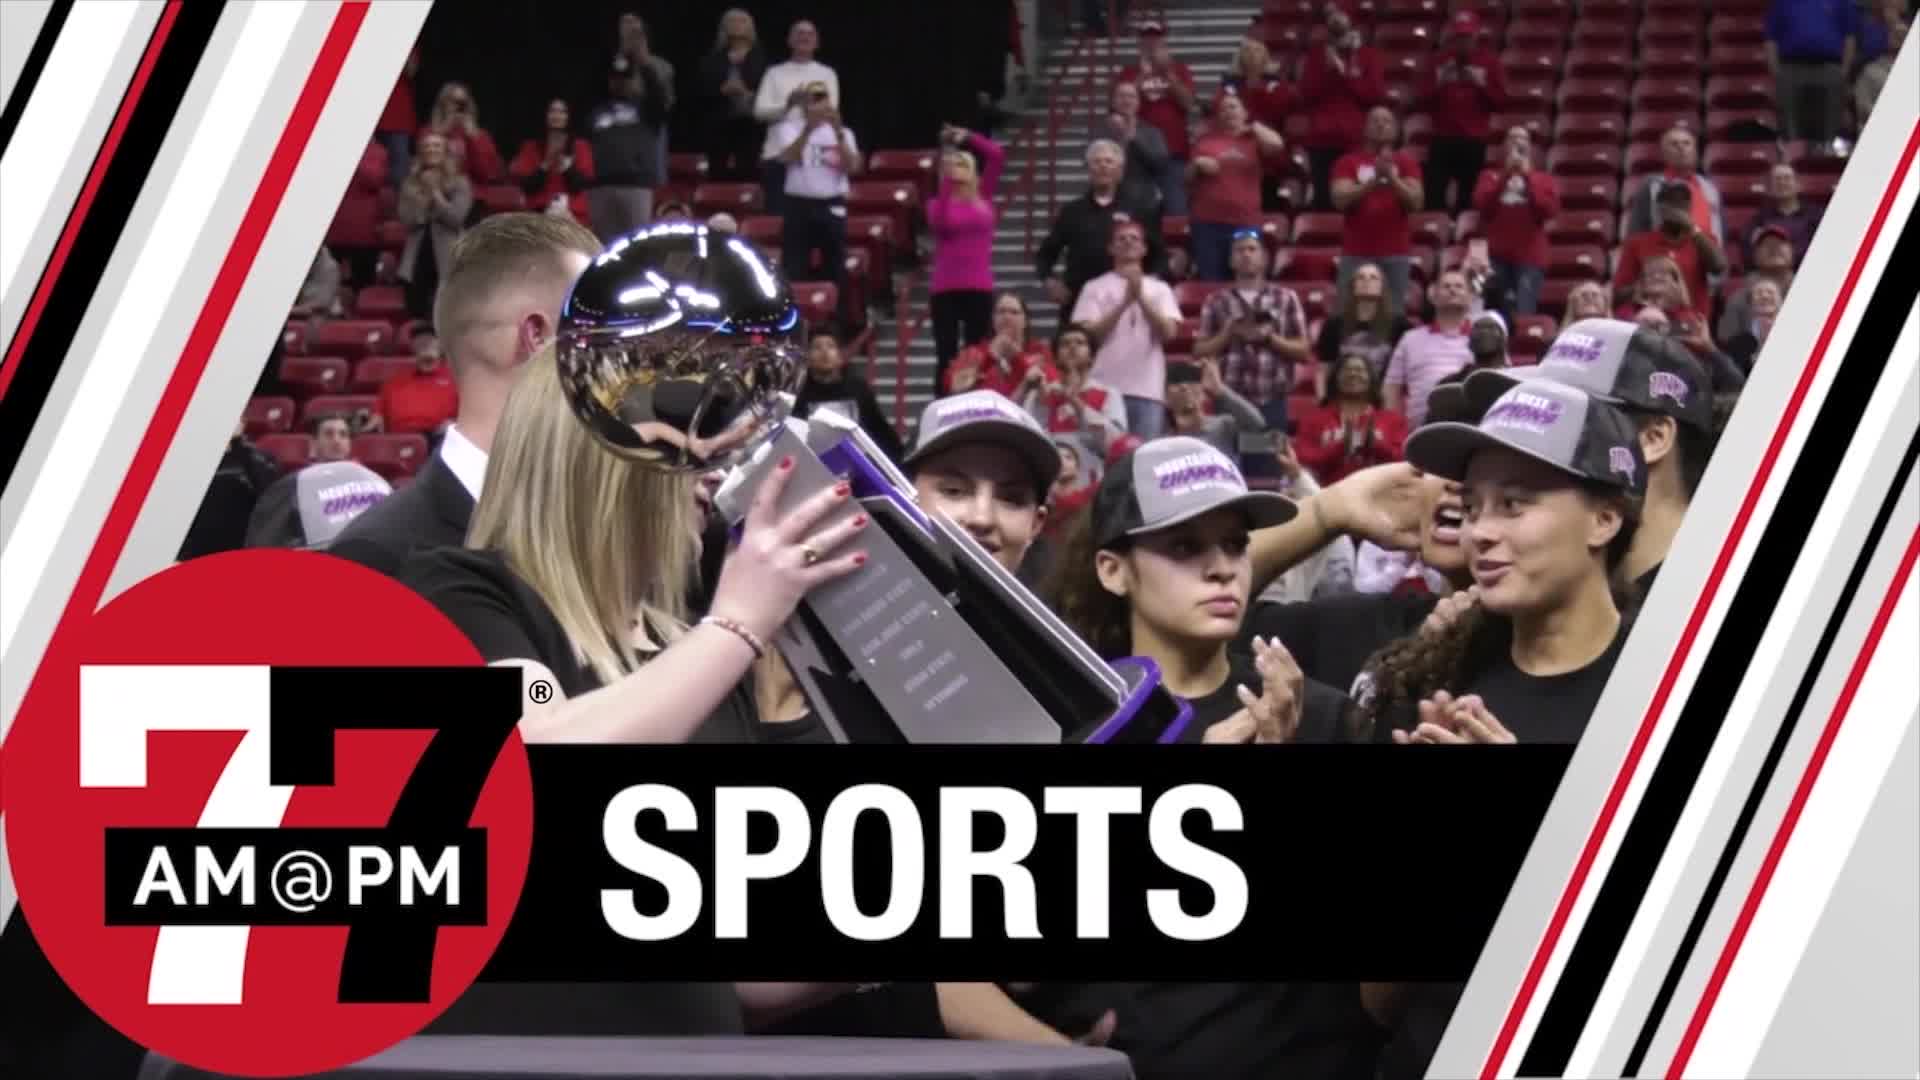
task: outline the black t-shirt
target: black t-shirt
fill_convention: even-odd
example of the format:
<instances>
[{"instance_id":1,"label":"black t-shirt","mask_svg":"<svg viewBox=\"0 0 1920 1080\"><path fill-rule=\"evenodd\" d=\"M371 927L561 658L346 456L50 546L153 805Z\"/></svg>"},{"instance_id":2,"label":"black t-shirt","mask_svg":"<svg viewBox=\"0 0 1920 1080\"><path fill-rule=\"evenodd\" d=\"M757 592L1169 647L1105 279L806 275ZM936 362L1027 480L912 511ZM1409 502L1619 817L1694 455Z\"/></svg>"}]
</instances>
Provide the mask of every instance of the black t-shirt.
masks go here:
<instances>
[{"instance_id":1,"label":"black t-shirt","mask_svg":"<svg viewBox=\"0 0 1920 1080\"><path fill-rule=\"evenodd\" d=\"M1138 1080L1202 1077L1238 1080L1300 1077L1318 1080L1371 1080L1383 1036L1363 1010L1356 984L1237 983L1119 983L1043 984L1015 999L1041 1020L1070 1035L1084 1034L1109 1008L1117 1015L1110 1047L1128 1054Z\"/></svg>"},{"instance_id":2,"label":"black t-shirt","mask_svg":"<svg viewBox=\"0 0 1920 1080\"><path fill-rule=\"evenodd\" d=\"M1637 599L1644 601L1649 594L1663 566L1663 562L1656 564L1636 579L1635 584L1637 592Z\"/></svg>"},{"instance_id":3,"label":"black t-shirt","mask_svg":"<svg viewBox=\"0 0 1920 1080\"><path fill-rule=\"evenodd\" d=\"M1201 697L1189 699L1192 715L1180 738L1183 743L1200 743L1207 728L1228 718L1243 707L1235 688L1243 684L1257 694L1263 682L1253 662L1250 641L1244 638L1228 648L1229 675L1219 688ZM1309 677L1305 680L1300 726L1295 741L1317 743L1342 741L1346 695Z\"/></svg>"},{"instance_id":4,"label":"black t-shirt","mask_svg":"<svg viewBox=\"0 0 1920 1080\"><path fill-rule=\"evenodd\" d=\"M1279 639L1309 678L1335 688L1349 690L1373 653L1392 642L1415 633L1439 601L1432 594L1353 594L1335 595L1297 603L1261 603L1249 612L1245 633Z\"/></svg>"}]
</instances>

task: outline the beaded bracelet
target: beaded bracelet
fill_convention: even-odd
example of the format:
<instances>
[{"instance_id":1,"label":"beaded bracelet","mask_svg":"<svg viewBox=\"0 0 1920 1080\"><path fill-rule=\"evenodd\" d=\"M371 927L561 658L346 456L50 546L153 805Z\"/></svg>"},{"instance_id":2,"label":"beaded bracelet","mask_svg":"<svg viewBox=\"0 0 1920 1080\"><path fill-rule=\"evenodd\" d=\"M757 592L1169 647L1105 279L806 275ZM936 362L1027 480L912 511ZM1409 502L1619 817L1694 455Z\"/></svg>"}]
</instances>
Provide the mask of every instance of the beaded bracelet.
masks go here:
<instances>
[{"instance_id":1,"label":"beaded bracelet","mask_svg":"<svg viewBox=\"0 0 1920 1080\"><path fill-rule=\"evenodd\" d=\"M701 619L699 623L714 625L733 634L749 645L757 658L763 658L766 652L765 643L759 636L735 620L717 615L708 615Z\"/></svg>"}]
</instances>

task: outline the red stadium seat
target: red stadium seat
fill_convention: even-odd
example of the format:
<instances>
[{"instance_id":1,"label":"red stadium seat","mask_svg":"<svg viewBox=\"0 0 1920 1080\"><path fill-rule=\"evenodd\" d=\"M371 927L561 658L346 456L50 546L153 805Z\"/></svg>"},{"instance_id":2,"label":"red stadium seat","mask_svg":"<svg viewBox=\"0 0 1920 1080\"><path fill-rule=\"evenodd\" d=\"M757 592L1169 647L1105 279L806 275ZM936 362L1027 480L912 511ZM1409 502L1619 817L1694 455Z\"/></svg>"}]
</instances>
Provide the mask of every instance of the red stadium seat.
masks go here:
<instances>
[{"instance_id":1,"label":"red stadium seat","mask_svg":"<svg viewBox=\"0 0 1920 1080\"><path fill-rule=\"evenodd\" d=\"M1753 220L1757 215L1757 207L1725 207L1723 211L1724 223L1727 235L1732 238L1739 239L1747 236ZM1729 244L1727 254L1739 250L1740 244Z\"/></svg>"},{"instance_id":2,"label":"red stadium seat","mask_svg":"<svg viewBox=\"0 0 1920 1080\"><path fill-rule=\"evenodd\" d=\"M830 282L795 282L790 286L796 305L801 309L802 315L811 322L822 322L832 319L838 310L839 299L837 286Z\"/></svg>"},{"instance_id":3,"label":"red stadium seat","mask_svg":"<svg viewBox=\"0 0 1920 1080\"><path fill-rule=\"evenodd\" d=\"M325 243L330 248L362 249L378 246L378 226L382 215L378 199L374 194L351 192L344 197L331 222L325 237Z\"/></svg>"},{"instance_id":4,"label":"red stadium seat","mask_svg":"<svg viewBox=\"0 0 1920 1080\"><path fill-rule=\"evenodd\" d=\"M351 419L363 412L372 415L378 415L378 399L376 395L360 394L331 394L313 398L306 402L302 409L301 426L309 429L315 421L326 416L342 416Z\"/></svg>"},{"instance_id":5,"label":"red stadium seat","mask_svg":"<svg viewBox=\"0 0 1920 1080\"><path fill-rule=\"evenodd\" d=\"M1584 279L1605 277L1607 269L1607 251L1605 247L1596 245L1550 246L1546 270L1548 277Z\"/></svg>"},{"instance_id":6,"label":"red stadium seat","mask_svg":"<svg viewBox=\"0 0 1920 1080\"><path fill-rule=\"evenodd\" d=\"M862 245L873 259L874 273L885 276L890 274L892 256L897 242L893 221L889 216L870 215L850 215L847 222L848 243Z\"/></svg>"},{"instance_id":7,"label":"red stadium seat","mask_svg":"<svg viewBox=\"0 0 1920 1080\"><path fill-rule=\"evenodd\" d=\"M1725 204L1729 206L1761 206L1768 200L1769 179L1765 174L1709 174L1712 181L1720 189ZM1803 196L1807 192L1803 183Z\"/></svg>"},{"instance_id":8,"label":"red stadium seat","mask_svg":"<svg viewBox=\"0 0 1920 1080\"><path fill-rule=\"evenodd\" d=\"M910 181L888 180L865 180L852 182L846 203L850 214L887 215L893 223L895 243L900 246L897 250L905 252L912 243L913 215L920 205L919 190L916 184Z\"/></svg>"},{"instance_id":9,"label":"red stadium seat","mask_svg":"<svg viewBox=\"0 0 1920 1080\"><path fill-rule=\"evenodd\" d=\"M353 439L351 455L353 459L389 480L414 474L429 459L429 448L426 438L417 434L362 434Z\"/></svg>"},{"instance_id":10,"label":"red stadium seat","mask_svg":"<svg viewBox=\"0 0 1920 1080\"><path fill-rule=\"evenodd\" d=\"M1342 244L1344 237L1344 217L1334 213L1311 212L1300 214L1294 219L1292 242L1297 245L1320 246Z\"/></svg>"},{"instance_id":11,"label":"red stadium seat","mask_svg":"<svg viewBox=\"0 0 1920 1080\"><path fill-rule=\"evenodd\" d=\"M1550 242L1554 244L1595 244L1610 247L1616 240L1616 219L1612 213L1593 211L1563 212L1563 213L1547 221L1544 228Z\"/></svg>"},{"instance_id":12,"label":"red stadium seat","mask_svg":"<svg viewBox=\"0 0 1920 1080\"><path fill-rule=\"evenodd\" d=\"M1171 355L1186 355L1191 353L1194 343L1198 340L1201 329L1201 322L1195 317L1184 317L1180 320L1179 329L1165 341L1165 350Z\"/></svg>"},{"instance_id":13,"label":"red stadium seat","mask_svg":"<svg viewBox=\"0 0 1920 1080\"><path fill-rule=\"evenodd\" d=\"M1321 282L1330 282L1336 280L1340 248L1333 246L1295 246L1283 250L1279 258L1277 272L1290 279Z\"/></svg>"},{"instance_id":14,"label":"red stadium seat","mask_svg":"<svg viewBox=\"0 0 1920 1080\"><path fill-rule=\"evenodd\" d=\"M1538 306L1539 310L1550 313L1564 313L1568 297L1573 289L1584 283L1568 279L1550 279L1545 282L1540 291Z\"/></svg>"},{"instance_id":15,"label":"red stadium seat","mask_svg":"<svg viewBox=\"0 0 1920 1080\"><path fill-rule=\"evenodd\" d=\"M1571 41L1572 49L1632 49L1634 45L1631 24L1627 22L1583 20L1574 23Z\"/></svg>"},{"instance_id":16,"label":"red stadium seat","mask_svg":"<svg viewBox=\"0 0 1920 1080\"><path fill-rule=\"evenodd\" d=\"M1568 78L1560 83L1556 97L1557 108L1563 112L1603 113L1624 111L1628 97L1628 87L1623 81L1608 79L1582 79Z\"/></svg>"},{"instance_id":17,"label":"red stadium seat","mask_svg":"<svg viewBox=\"0 0 1920 1080\"><path fill-rule=\"evenodd\" d=\"M1174 286L1175 298L1184 317L1198 317L1206 301L1217 292L1227 287L1227 283L1217 282L1185 281Z\"/></svg>"},{"instance_id":18,"label":"red stadium seat","mask_svg":"<svg viewBox=\"0 0 1920 1080\"><path fill-rule=\"evenodd\" d=\"M253 398L248 401L243 411L243 420L248 437L256 439L264 435L288 432L293 425L297 414L297 405L291 397L267 396Z\"/></svg>"},{"instance_id":19,"label":"red stadium seat","mask_svg":"<svg viewBox=\"0 0 1920 1080\"><path fill-rule=\"evenodd\" d=\"M1267 23L1281 25L1296 25L1316 22L1318 9L1312 0L1263 0L1260 18Z\"/></svg>"},{"instance_id":20,"label":"red stadium seat","mask_svg":"<svg viewBox=\"0 0 1920 1080\"><path fill-rule=\"evenodd\" d=\"M1447 12L1446 5L1439 0L1384 0L1377 15L1378 20L1384 24L1411 22L1418 23L1438 23L1444 20Z\"/></svg>"},{"instance_id":21,"label":"red stadium seat","mask_svg":"<svg viewBox=\"0 0 1920 1080\"><path fill-rule=\"evenodd\" d=\"M856 312L865 312L877 291L882 288L891 289L891 283L877 281L873 274L871 254L863 247L849 245L845 262L849 309Z\"/></svg>"},{"instance_id":22,"label":"red stadium seat","mask_svg":"<svg viewBox=\"0 0 1920 1080\"><path fill-rule=\"evenodd\" d=\"M1509 47L1500 57L1503 72L1508 79L1556 78L1564 68L1565 56L1559 49L1537 48L1513 48Z\"/></svg>"},{"instance_id":23,"label":"red stadium seat","mask_svg":"<svg viewBox=\"0 0 1920 1080\"><path fill-rule=\"evenodd\" d=\"M1764 75L1729 76L1719 75L1709 79L1706 89L1706 103L1709 109L1766 109L1774 107L1774 85L1772 80Z\"/></svg>"},{"instance_id":24,"label":"red stadium seat","mask_svg":"<svg viewBox=\"0 0 1920 1080\"><path fill-rule=\"evenodd\" d=\"M377 245L381 250L392 252L397 256L404 250L408 236L408 227L395 219L380 222L376 230Z\"/></svg>"},{"instance_id":25,"label":"red stadium seat","mask_svg":"<svg viewBox=\"0 0 1920 1080\"><path fill-rule=\"evenodd\" d=\"M486 185L475 191L474 201L483 214L524 211L527 207L525 192L519 187L514 185Z\"/></svg>"},{"instance_id":26,"label":"red stadium seat","mask_svg":"<svg viewBox=\"0 0 1920 1080\"><path fill-rule=\"evenodd\" d=\"M1634 55L1628 47L1610 47L1580 46L1566 54L1564 74L1574 78L1603 79L1615 81L1624 81L1629 78L1633 69Z\"/></svg>"},{"instance_id":27,"label":"red stadium seat","mask_svg":"<svg viewBox=\"0 0 1920 1080\"><path fill-rule=\"evenodd\" d=\"M280 363L279 379L296 397L304 398L344 392L349 384L351 369L348 361L338 356L285 356Z\"/></svg>"},{"instance_id":28,"label":"red stadium seat","mask_svg":"<svg viewBox=\"0 0 1920 1080\"><path fill-rule=\"evenodd\" d=\"M1582 0L1578 8L1581 22L1597 22L1619 24L1631 24L1637 13L1635 0Z\"/></svg>"},{"instance_id":29,"label":"red stadium seat","mask_svg":"<svg viewBox=\"0 0 1920 1080\"><path fill-rule=\"evenodd\" d=\"M305 348L309 325L307 319L290 319L283 325L282 346L284 352L289 355L299 355L305 352Z\"/></svg>"},{"instance_id":30,"label":"red stadium seat","mask_svg":"<svg viewBox=\"0 0 1920 1080\"><path fill-rule=\"evenodd\" d=\"M384 320L358 319L354 320L333 320L321 323L309 332L306 344L307 350L320 354L340 356L351 360L366 355L384 351L392 341L392 325Z\"/></svg>"},{"instance_id":31,"label":"red stadium seat","mask_svg":"<svg viewBox=\"0 0 1920 1080\"><path fill-rule=\"evenodd\" d=\"M784 230L784 219L776 215L755 215L746 218L740 222L740 232L749 242L778 247Z\"/></svg>"},{"instance_id":32,"label":"red stadium seat","mask_svg":"<svg viewBox=\"0 0 1920 1080\"><path fill-rule=\"evenodd\" d=\"M709 163L705 153L675 152L669 154L668 169L668 179L672 182L692 186L697 185L705 180L709 172Z\"/></svg>"},{"instance_id":33,"label":"red stadium seat","mask_svg":"<svg viewBox=\"0 0 1920 1080\"><path fill-rule=\"evenodd\" d=\"M1628 178L1633 179L1663 170L1665 166L1662 148L1658 144L1640 143L1633 143L1628 148L1625 167Z\"/></svg>"},{"instance_id":34,"label":"red stadium seat","mask_svg":"<svg viewBox=\"0 0 1920 1080\"><path fill-rule=\"evenodd\" d=\"M1430 53L1419 50L1388 50L1382 49L1383 79L1390 84L1417 84L1422 72L1431 59Z\"/></svg>"},{"instance_id":35,"label":"red stadium seat","mask_svg":"<svg viewBox=\"0 0 1920 1080\"><path fill-rule=\"evenodd\" d=\"M1427 211L1410 215L1410 229L1415 245L1441 246L1451 241L1453 229L1453 224L1449 215L1443 212Z\"/></svg>"},{"instance_id":36,"label":"red stadium seat","mask_svg":"<svg viewBox=\"0 0 1920 1080\"><path fill-rule=\"evenodd\" d=\"M1829 174L1837 176L1843 171L1848 159L1825 153L1815 154L1812 147L1804 140L1796 140L1787 144L1786 158L1803 178L1810 174Z\"/></svg>"},{"instance_id":37,"label":"red stadium seat","mask_svg":"<svg viewBox=\"0 0 1920 1080\"><path fill-rule=\"evenodd\" d=\"M1632 110L1667 111L1698 110L1700 101L1700 89L1697 80L1691 78L1665 79L1642 77L1632 88L1630 99Z\"/></svg>"},{"instance_id":38,"label":"red stadium seat","mask_svg":"<svg viewBox=\"0 0 1920 1080\"><path fill-rule=\"evenodd\" d=\"M304 467L311 462L312 446L310 435L301 433L266 434L256 441L258 448L272 457L283 471L293 471Z\"/></svg>"},{"instance_id":39,"label":"red stadium seat","mask_svg":"<svg viewBox=\"0 0 1920 1080\"><path fill-rule=\"evenodd\" d=\"M1710 47L1707 69L1714 77L1771 77L1764 53L1748 45L1731 45L1716 43Z\"/></svg>"},{"instance_id":40,"label":"red stadium seat","mask_svg":"<svg viewBox=\"0 0 1920 1080\"><path fill-rule=\"evenodd\" d=\"M1556 177L1614 177L1620 174L1622 161L1620 150L1610 146L1556 146L1549 152L1547 167Z\"/></svg>"},{"instance_id":41,"label":"red stadium seat","mask_svg":"<svg viewBox=\"0 0 1920 1080\"><path fill-rule=\"evenodd\" d=\"M390 285L370 285L361 289L355 297L354 310L358 319L385 321L402 318L408 315L404 287Z\"/></svg>"},{"instance_id":42,"label":"red stadium seat","mask_svg":"<svg viewBox=\"0 0 1920 1080\"><path fill-rule=\"evenodd\" d=\"M1636 56L1638 72L1641 78L1668 80L1697 78L1700 68L1699 55L1696 51L1653 46L1641 48Z\"/></svg>"},{"instance_id":43,"label":"red stadium seat","mask_svg":"<svg viewBox=\"0 0 1920 1080\"><path fill-rule=\"evenodd\" d=\"M1303 308L1310 319L1324 319L1336 303L1335 285L1331 282L1307 281L1287 279L1277 282L1280 286L1294 290L1301 299Z\"/></svg>"},{"instance_id":44,"label":"red stadium seat","mask_svg":"<svg viewBox=\"0 0 1920 1080\"><path fill-rule=\"evenodd\" d=\"M354 393L377 393L382 385L390 379L414 369L415 359L411 356L369 356L354 366L350 389Z\"/></svg>"},{"instance_id":45,"label":"red stadium seat","mask_svg":"<svg viewBox=\"0 0 1920 1080\"><path fill-rule=\"evenodd\" d=\"M1616 112L1595 113L1565 112L1557 117L1553 140L1556 145L1593 145L1616 146L1624 141L1627 125L1622 115Z\"/></svg>"},{"instance_id":46,"label":"red stadium seat","mask_svg":"<svg viewBox=\"0 0 1920 1080\"><path fill-rule=\"evenodd\" d=\"M394 342L395 352L411 352L413 348L413 340L416 335L422 333L433 334L433 328L430 321L422 319L405 321L399 324Z\"/></svg>"},{"instance_id":47,"label":"red stadium seat","mask_svg":"<svg viewBox=\"0 0 1920 1080\"><path fill-rule=\"evenodd\" d=\"M1764 15L1757 17L1751 14L1740 13L1715 15L1709 22L1707 36L1714 45L1736 45L1760 49L1766 42L1766 31Z\"/></svg>"},{"instance_id":48,"label":"red stadium seat","mask_svg":"<svg viewBox=\"0 0 1920 1080\"><path fill-rule=\"evenodd\" d=\"M1681 126L1697 135L1702 131L1700 114L1695 110L1665 111L1648 110L1636 112L1630 116L1628 126L1628 138L1630 142L1658 144L1669 130L1676 126Z\"/></svg>"},{"instance_id":49,"label":"red stadium seat","mask_svg":"<svg viewBox=\"0 0 1920 1080\"><path fill-rule=\"evenodd\" d=\"M1190 219L1182 214L1163 218L1161 232L1162 243L1171 248L1190 249L1191 240Z\"/></svg>"},{"instance_id":50,"label":"red stadium seat","mask_svg":"<svg viewBox=\"0 0 1920 1080\"><path fill-rule=\"evenodd\" d=\"M1563 24L1572 18L1577 4L1572 0L1513 0L1511 8L1515 18L1557 22Z\"/></svg>"},{"instance_id":51,"label":"red stadium seat","mask_svg":"<svg viewBox=\"0 0 1920 1080\"><path fill-rule=\"evenodd\" d=\"M733 215L736 219L761 212L763 207L761 184L753 183L700 183L692 189L692 203L695 213L702 218L723 212Z\"/></svg>"},{"instance_id":52,"label":"red stadium seat","mask_svg":"<svg viewBox=\"0 0 1920 1080\"><path fill-rule=\"evenodd\" d=\"M1639 24L1638 39L1642 47L1652 47L1693 50L1697 53L1704 51L1705 38L1698 17L1687 18L1667 16L1662 17L1648 16Z\"/></svg>"},{"instance_id":53,"label":"red stadium seat","mask_svg":"<svg viewBox=\"0 0 1920 1080\"><path fill-rule=\"evenodd\" d=\"M1548 110L1536 109L1502 111L1493 115L1490 126L1490 142L1496 143L1504 139L1506 132L1517 126L1528 130L1536 146L1544 145L1552 141L1552 130Z\"/></svg>"},{"instance_id":54,"label":"red stadium seat","mask_svg":"<svg viewBox=\"0 0 1920 1080\"><path fill-rule=\"evenodd\" d=\"M1556 80L1553 75L1510 79L1507 85L1509 109L1542 112L1548 111L1553 106Z\"/></svg>"},{"instance_id":55,"label":"red stadium seat","mask_svg":"<svg viewBox=\"0 0 1920 1080\"><path fill-rule=\"evenodd\" d=\"M1536 49L1559 49L1565 47L1568 39L1568 25L1563 21L1554 21L1531 18L1517 18L1508 25L1504 41L1508 48Z\"/></svg>"},{"instance_id":56,"label":"red stadium seat","mask_svg":"<svg viewBox=\"0 0 1920 1080\"><path fill-rule=\"evenodd\" d=\"M1731 140L1736 133L1743 129L1777 131L1777 115L1772 108L1764 109L1745 109L1709 110L1706 117L1705 130L1708 141L1713 142Z\"/></svg>"},{"instance_id":57,"label":"red stadium seat","mask_svg":"<svg viewBox=\"0 0 1920 1080\"><path fill-rule=\"evenodd\" d=\"M1762 143L1719 143L1708 147L1702 159L1703 168L1711 174L1767 174L1781 157L1772 144Z\"/></svg>"},{"instance_id":58,"label":"red stadium seat","mask_svg":"<svg viewBox=\"0 0 1920 1080\"><path fill-rule=\"evenodd\" d=\"M1405 118L1402 127L1402 141L1407 148L1418 151L1416 155L1424 162L1426 148L1430 145L1432 136L1432 117L1426 113L1416 113Z\"/></svg>"},{"instance_id":59,"label":"red stadium seat","mask_svg":"<svg viewBox=\"0 0 1920 1080\"><path fill-rule=\"evenodd\" d=\"M1421 57L1431 52L1435 38L1432 25L1416 23L1390 24L1382 24L1373 35L1372 44L1383 53L1399 57Z\"/></svg>"},{"instance_id":60,"label":"red stadium seat","mask_svg":"<svg viewBox=\"0 0 1920 1080\"><path fill-rule=\"evenodd\" d=\"M1559 184L1562 208L1568 210L1613 211L1619 204L1620 185L1616 179L1597 176L1582 176L1560 179Z\"/></svg>"},{"instance_id":61,"label":"red stadium seat","mask_svg":"<svg viewBox=\"0 0 1920 1080\"><path fill-rule=\"evenodd\" d=\"M1291 234L1290 220L1285 213L1268 213L1263 215L1261 230L1264 238L1270 250L1286 243Z\"/></svg>"},{"instance_id":62,"label":"red stadium seat","mask_svg":"<svg viewBox=\"0 0 1920 1080\"><path fill-rule=\"evenodd\" d=\"M1558 327L1555 319L1552 315L1536 314L1515 316L1509 339L1509 352L1518 356L1528 357L1529 361L1543 354L1557 333Z\"/></svg>"}]
</instances>

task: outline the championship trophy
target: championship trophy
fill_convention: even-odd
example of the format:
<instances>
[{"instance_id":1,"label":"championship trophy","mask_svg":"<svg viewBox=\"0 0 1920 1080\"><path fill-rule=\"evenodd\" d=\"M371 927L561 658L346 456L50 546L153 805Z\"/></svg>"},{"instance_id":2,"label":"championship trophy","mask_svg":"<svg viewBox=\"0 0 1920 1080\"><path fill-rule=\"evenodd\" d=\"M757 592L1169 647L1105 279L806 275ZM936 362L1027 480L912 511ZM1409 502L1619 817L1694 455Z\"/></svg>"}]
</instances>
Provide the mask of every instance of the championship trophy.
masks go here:
<instances>
[{"instance_id":1,"label":"championship trophy","mask_svg":"<svg viewBox=\"0 0 1920 1080\"><path fill-rule=\"evenodd\" d=\"M614 242L577 281L562 314L556 347L559 372L576 415L611 452L651 468L689 473L728 470L715 501L736 534L766 469L785 456L796 462L779 507L784 512L831 484L848 481L855 496L828 521L865 512L876 526L861 540L869 560L859 572L813 590L774 641L816 714L841 742L949 743L1174 742L1189 721L1188 705L1161 687L1158 669L1143 658L1106 663L963 530L919 507L912 484L858 426L839 413L824 410L805 422L789 416L804 372L802 319L785 282L759 251L741 237L693 223L659 224Z\"/></svg>"}]
</instances>

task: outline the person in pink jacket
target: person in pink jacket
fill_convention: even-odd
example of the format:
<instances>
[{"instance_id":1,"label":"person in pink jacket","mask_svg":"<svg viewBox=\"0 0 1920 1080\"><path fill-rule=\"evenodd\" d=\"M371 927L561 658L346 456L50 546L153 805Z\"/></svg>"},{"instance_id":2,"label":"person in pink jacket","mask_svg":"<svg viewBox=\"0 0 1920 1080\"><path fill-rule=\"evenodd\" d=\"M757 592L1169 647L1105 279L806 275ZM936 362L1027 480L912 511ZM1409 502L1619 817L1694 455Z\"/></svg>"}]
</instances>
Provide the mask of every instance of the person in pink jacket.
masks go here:
<instances>
[{"instance_id":1,"label":"person in pink jacket","mask_svg":"<svg viewBox=\"0 0 1920 1080\"><path fill-rule=\"evenodd\" d=\"M947 366L962 348L986 339L992 331L993 294L992 245L998 216L992 201L1005 161L1005 150L995 141L956 125L945 125L940 136L946 148L938 193L926 204L925 215L934 246L930 283L931 311L936 347L936 387L944 386Z\"/></svg>"}]
</instances>

